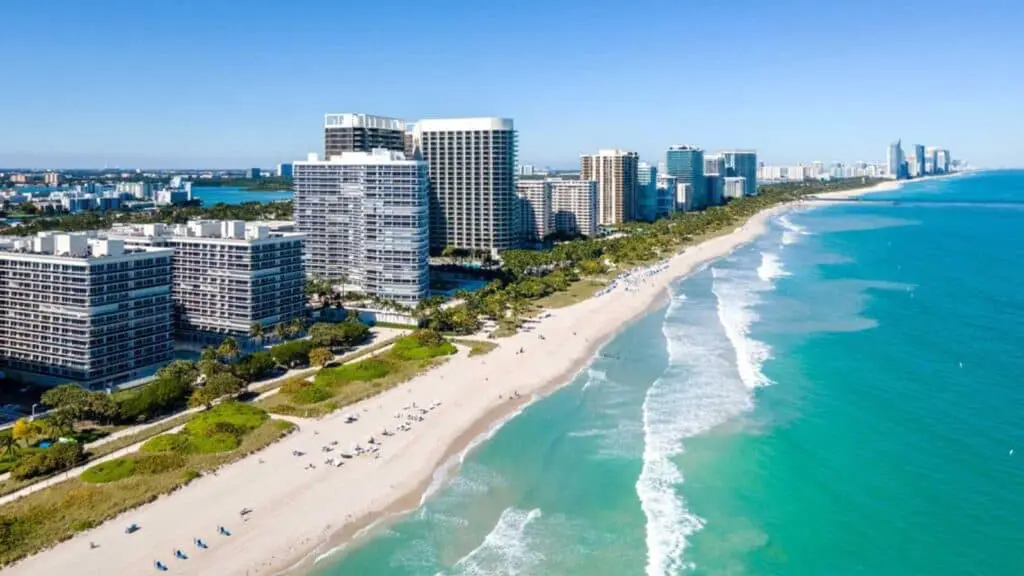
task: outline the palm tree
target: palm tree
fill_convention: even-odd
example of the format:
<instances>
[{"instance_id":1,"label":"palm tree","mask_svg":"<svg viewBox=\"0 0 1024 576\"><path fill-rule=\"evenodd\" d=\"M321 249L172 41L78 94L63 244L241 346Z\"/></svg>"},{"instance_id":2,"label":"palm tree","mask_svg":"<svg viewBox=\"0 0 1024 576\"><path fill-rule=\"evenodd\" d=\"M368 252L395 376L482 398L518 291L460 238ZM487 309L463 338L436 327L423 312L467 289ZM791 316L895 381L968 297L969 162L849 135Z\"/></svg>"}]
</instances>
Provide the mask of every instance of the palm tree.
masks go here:
<instances>
[{"instance_id":1,"label":"palm tree","mask_svg":"<svg viewBox=\"0 0 1024 576\"><path fill-rule=\"evenodd\" d=\"M235 359L239 352L239 347L237 342L234 338L228 337L221 342L216 351L220 357L226 358L230 361Z\"/></svg>"},{"instance_id":2,"label":"palm tree","mask_svg":"<svg viewBox=\"0 0 1024 576\"><path fill-rule=\"evenodd\" d=\"M261 323L253 323L250 327L249 332L251 339L261 344L264 336L264 328Z\"/></svg>"},{"instance_id":3,"label":"palm tree","mask_svg":"<svg viewBox=\"0 0 1024 576\"><path fill-rule=\"evenodd\" d=\"M299 318L295 318L288 322L286 329L288 334L292 337L296 337L301 334L304 329L304 324L303 320Z\"/></svg>"},{"instance_id":4,"label":"palm tree","mask_svg":"<svg viewBox=\"0 0 1024 576\"><path fill-rule=\"evenodd\" d=\"M12 434L7 434L0 436L0 452L6 456L12 457L21 449L20 445Z\"/></svg>"},{"instance_id":5,"label":"palm tree","mask_svg":"<svg viewBox=\"0 0 1024 576\"><path fill-rule=\"evenodd\" d=\"M274 325L272 332L276 339L280 341L286 339L288 330L286 323L282 322Z\"/></svg>"}]
</instances>

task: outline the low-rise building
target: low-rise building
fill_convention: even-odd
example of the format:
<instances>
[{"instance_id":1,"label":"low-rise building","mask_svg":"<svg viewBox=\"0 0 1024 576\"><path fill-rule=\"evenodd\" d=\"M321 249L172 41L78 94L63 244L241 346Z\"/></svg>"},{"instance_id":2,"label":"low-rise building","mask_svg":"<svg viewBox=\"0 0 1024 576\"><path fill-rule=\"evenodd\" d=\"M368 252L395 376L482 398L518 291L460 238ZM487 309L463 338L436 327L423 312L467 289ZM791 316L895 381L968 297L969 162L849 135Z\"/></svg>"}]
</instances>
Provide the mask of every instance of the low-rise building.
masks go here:
<instances>
[{"instance_id":1,"label":"low-rise building","mask_svg":"<svg viewBox=\"0 0 1024 576\"><path fill-rule=\"evenodd\" d=\"M265 328L305 316L305 278L302 261L304 233L272 233L268 226L235 221L195 221L177 225L153 224L117 226L106 233L107 237L121 240L128 246L173 248L173 289L175 337L184 342L215 344L227 337L248 341L253 324Z\"/></svg>"},{"instance_id":2,"label":"low-rise building","mask_svg":"<svg viewBox=\"0 0 1024 576\"><path fill-rule=\"evenodd\" d=\"M172 359L171 249L162 248L126 248L121 240L89 238L86 234L40 233L37 237L0 239L0 369L6 375L35 384L47 386L71 382L92 389L112 388L141 382Z\"/></svg>"}]
</instances>

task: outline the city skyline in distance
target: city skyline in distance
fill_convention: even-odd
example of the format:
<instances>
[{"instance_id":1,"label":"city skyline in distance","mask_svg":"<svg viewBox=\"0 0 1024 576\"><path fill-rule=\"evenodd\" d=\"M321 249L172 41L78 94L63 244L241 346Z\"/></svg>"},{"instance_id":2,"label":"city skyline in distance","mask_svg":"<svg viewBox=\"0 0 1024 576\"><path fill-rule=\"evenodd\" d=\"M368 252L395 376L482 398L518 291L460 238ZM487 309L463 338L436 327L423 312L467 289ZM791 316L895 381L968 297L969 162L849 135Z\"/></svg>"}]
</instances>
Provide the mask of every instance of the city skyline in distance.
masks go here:
<instances>
[{"instance_id":1,"label":"city skyline in distance","mask_svg":"<svg viewBox=\"0 0 1024 576\"><path fill-rule=\"evenodd\" d=\"M103 13L65 0L42 7L21 2L6 9L14 25L0 39L0 53L15 55L5 65L8 87L0 93L0 166L24 168L213 168L270 167L320 150L324 113L357 111L409 120L467 116L507 116L517 123L521 163L567 169L578 164L580 154L610 147L637 151L643 161L656 162L670 145L687 141L705 149L754 148L763 160L779 164L819 161L883 161L887 142L902 135L905 142L940 145L980 166L1024 166L1024 153L1014 143L1024 124L1013 103L1023 80L1002 73L1024 46L1012 27L1014 7L983 1L966 12L947 0L926 3L915 0L893 6L873 0L824 6L799 0L781 8L742 0L723 6L685 6L665 1L633 4L639 25L622 28L621 10L583 9L573 0L553 7L527 1L514 13L500 14L461 0L440 9L401 1L388 9L389 43L367 42L381 31L359 28L342 38L326 33L340 22L373 19L375 6L327 7L299 1L289 10L319 14L282 27L269 15L280 5L256 0L241 11L235 6L187 2L157 7L113 0ZM685 43L669 42L682 15L691 23ZM917 66L908 64L908 56L919 53ZM359 91L344 89L358 78ZM867 16L884 11L884 20Z\"/></svg>"}]
</instances>

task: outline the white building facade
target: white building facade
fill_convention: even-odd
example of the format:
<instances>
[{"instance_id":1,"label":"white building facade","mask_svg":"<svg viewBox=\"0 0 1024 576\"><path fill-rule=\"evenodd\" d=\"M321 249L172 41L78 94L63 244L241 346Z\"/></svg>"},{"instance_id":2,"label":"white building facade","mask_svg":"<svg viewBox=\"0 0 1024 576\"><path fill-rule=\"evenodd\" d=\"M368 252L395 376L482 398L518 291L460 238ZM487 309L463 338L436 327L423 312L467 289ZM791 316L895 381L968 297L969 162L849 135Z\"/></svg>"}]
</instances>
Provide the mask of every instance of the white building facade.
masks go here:
<instances>
[{"instance_id":1,"label":"white building facade","mask_svg":"<svg viewBox=\"0 0 1024 576\"><path fill-rule=\"evenodd\" d=\"M544 179L520 179L517 183L517 194L520 206L519 217L520 237L523 241L534 242L542 240L555 231L554 213L552 205L552 192L551 183Z\"/></svg>"},{"instance_id":2,"label":"white building facade","mask_svg":"<svg viewBox=\"0 0 1024 576\"><path fill-rule=\"evenodd\" d=\"M591 180L576 180L552 178L548 180L551 191L555 228L557 232L569 235L578 235L593 237L597 235L599 226L599 197L598 182Z\"/></svg>"},{"instance_id":3,"label":"white building facade","mask_svg":"<svg viewBox=\"0 0 1024 576\"><path fill-rule=\"evenodd\" d=\"M184 343L215 344L228 337L244 342L249 339L252 326L257 324L269 330L271 326L304 317L306 297L302 258L304 235L297 233L271 233L267 226L235 221L195 221L177 225L155 224L117 226L105 233L108 238L121 240L128 246L173 248L173 279L174 325L175 337Z\"/></svg>"},{"instance_id":4,"label":"white building facade","mask_svg":"<svg viewBox=\"0 0 1024 576\"><path fill-rule=\"evenodd\" d=\"M5 375L38 385L48 386L70 382L92 389L114 388L139 383L173 358L171 281L172 251L168 249L130 249L119 240L99 240L83 234L41 233L35 237L18 239L0 238L0 369Z\"/></svg>"},{"instance_id":5,"label":"white building facade","mask_svg":"<svg viewBox=\"0 0 1024 576\"><path fill-rule=\"evenodd\" d=\"M429 294L429 262L430 232L427 162L407 159L402 151L376 149L371 152L346 152L324 161L317 160L313 154L308 161L293 163L294 215L297 230L306 234L307 275L355 284L365 293L413 306Z\"/></svg>"}]
</instances>

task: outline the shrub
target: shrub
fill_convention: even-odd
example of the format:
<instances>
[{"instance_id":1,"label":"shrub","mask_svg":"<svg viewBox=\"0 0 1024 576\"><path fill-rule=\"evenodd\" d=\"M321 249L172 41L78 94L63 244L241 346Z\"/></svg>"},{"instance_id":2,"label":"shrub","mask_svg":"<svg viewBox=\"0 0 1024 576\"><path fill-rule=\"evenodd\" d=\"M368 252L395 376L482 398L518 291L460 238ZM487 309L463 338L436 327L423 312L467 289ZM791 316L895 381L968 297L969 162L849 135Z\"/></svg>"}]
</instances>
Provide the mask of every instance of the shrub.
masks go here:
<instances>
[{"instance_id":1,"label":"shrub","mask_svg":"<svg viewBox=\"0 0 1024 576\"><path fill-rule=\"evenodd\" d=\"M209 454L227 452L236 449L241 444L238 436L228 433L218 433L213 435L191 438L190 447L192 452L200 454Z\"/></svg>"},{"instance_id":2,"label":"shrub","mask_svg":"<svg viewBox=\"0 0 1024 576\"><path fill-rule=\"evenodd\" d=\"M312 382L302 377L296 377L286 381L286 382L281 385L280 390L281 393L290 394L294 394L312 385Z\"/></svg>"},{"instance_id":3,"label":"shrub","mask_svg":"<svg viewBox=\"0 0 1024 576\"><path fill-rule=\"evenodd\" d=\"M128 458L120 458L101 463L87 469L80 477L82 481L93 484L100 484L112 482L133 476L136 468L136 463L134 459Z\"/></svg>"},{"instance_id":4,"label":"shrub","mask_svg":"<svg viewBox=\"0 0 1024 576\"><path fill-rule=\"evenodd\" d=\"M271 353L265 351L261 351L250 355L242 357L232 367L234 372L238 377L247 382L251 382L259 380L273 373L276 367L276 363Z\"/></svg>"},{"instance_id":5,"label":"shrub","mask_svg":"<svg viewBox=\"0 0 1024 576\"><path fill-rule=\"evenodd\" d=\"M383 377L390 373L392 369L391 365L385 360L380 358L367 359L333 368L323 370L316 375L315 382L320 385L331 386L341 383L359 381L368 381Z\"/></svg>"},{"instance_id":6,"label":"shrub","mask_svg":"<svg viewBox=\"0 0 1024 576\"><path fill-rule=\"evenodd\" d=\"M201 437L208 436L218 433L219 423L226 422L234 425L237 435L243 435L257 428L265 422L269 417L265 411L250 405L232 401L222 403L207 411L196 415L185 426L186 433L194 440Z\"/></svg>"},{"instance_id":7,"label":"shrub","mask_svg":"<svg viewBox=\"0 0 1024 576\"><path fill-rule=\"evenodd\" d=\"M81 519L73 521L70 525L70 529L74 532L80 532L88 530L94 528L97 524L94 520L90 519Z\"/></svg>"},{"instance_id":8,"label":"shrub","mask_svg":"<svg viewBox=\"0 0 1024 576\"><path fill-rule=\"evenodd\" d=\"M11 478L21 480L47 475L72 468L85 460L84 450L79 443L57 443L51 447L24 458L11 470Z\"/></svg>"},{"instance_id":9,"label":"shrub","mask_svg":"<svg viewBox=\"0 0 1024 576\"><path fill-rule=\"evenodd\" d=\"M0 516L0 549L11 549L22 544L26 540L30 537L32 530L32 525L30 521L24 517L14 517Z\"/></svg>"},{"instance_id":10,"label":"shrub","mask_svg":"<svg viewBox=\"0 0 1024 576\"><path fill-rule=\"evenodd\" d=\"M200 478L201 474L197 471L193 469L187 469L182 472L182 478L185 484L187 484L196 479Z\"/></svg>"},{"instance_id":11,"label":"shrub","mask_svg":"<svg viewBox=\"0 0 1024 576\"><path fill-rule=\"evenodd\" d=\"M286 342L272 347L270 352L276 362L287 367L295 367L301 365L307 365L309 361L308 353L314 348L314 344L309 340L295 340L297 341Z\"/></svg>"},{"instance_id":12,"label":"shrub","mask_svg":"<svg viewBox=\"0 0 1024 576\"><path fill-rule=\"evenodd\" d=\"M411 335L401 338L395 342L390 353L401 360L423 360L452 354L456 352L455 347L434 330L425 329L416 331Z\"/></svg>"},{"instance_id":13,"label":"shrub","mask_svg":"<svg viewBox=\"0 0 1024 576\"><path fill-rule=\"evenodd\" d=\"M149 474L147 475L159 474L182 468L187 462L185 457L179 454L169 453L164 454L152 454L139 456L135 458L135 472L139 474Z\"/></svg>"},{"instance_id":14,"label":"shrub","mask_svg":"<svg viewBox=\"0 0 1024 576\"><path fill-rule=\"evenodd\" d=\"M305 405L318 403L333 397L333 393L320 385L310 385L290 395L293 402L300 405Z\"/></svg>"},{"instance_id":15,"label":"shrub","mask_svg":"<svg viewBox=\"0 0 1024 576\"><path fill-rule=\"evenodd\" d=\"M140 451L148 453L175 452L184 454L190 451L190 444L188 436L182 433L171 433L169 434L164 434L154 437L147 441L141 446Z\"/></svg>"}]
</instances>

